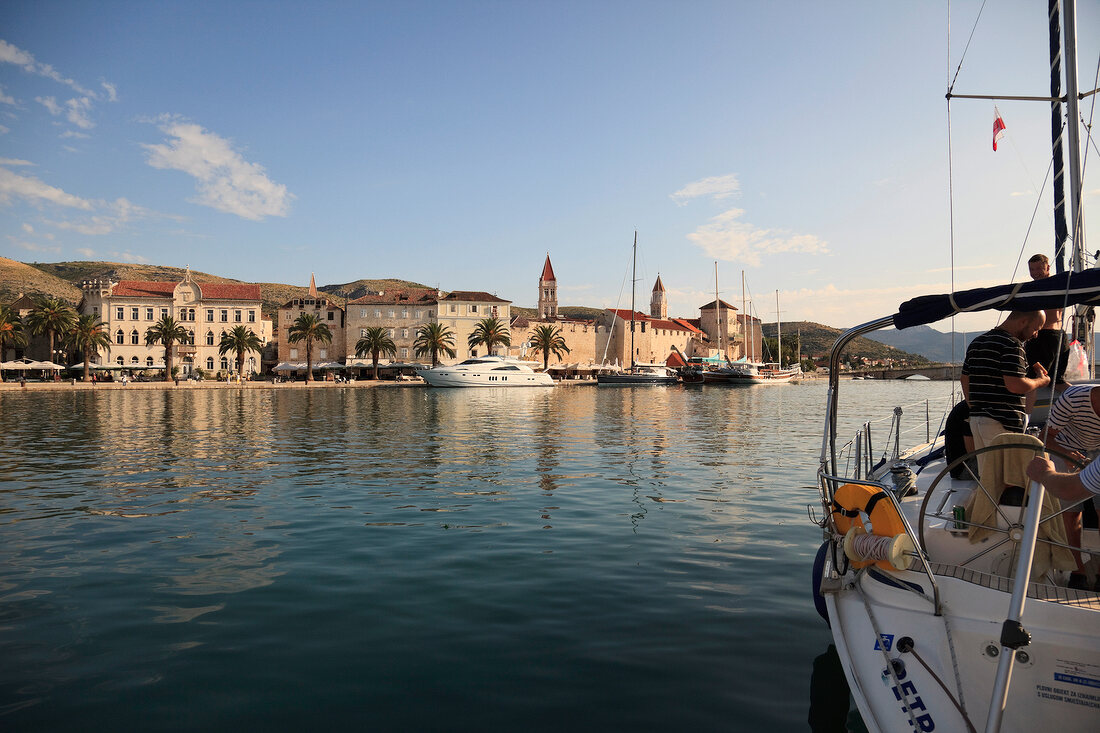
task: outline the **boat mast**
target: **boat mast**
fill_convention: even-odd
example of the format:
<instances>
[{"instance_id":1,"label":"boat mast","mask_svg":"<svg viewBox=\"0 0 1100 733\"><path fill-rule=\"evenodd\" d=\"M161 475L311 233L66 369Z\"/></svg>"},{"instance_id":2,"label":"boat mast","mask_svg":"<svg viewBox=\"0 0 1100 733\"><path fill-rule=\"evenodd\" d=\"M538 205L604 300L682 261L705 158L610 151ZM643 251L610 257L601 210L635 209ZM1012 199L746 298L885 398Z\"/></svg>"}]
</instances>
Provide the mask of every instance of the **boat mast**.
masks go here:
<instances>
[{"instance_id":1,"label":"boat mast","mask_svg":"<svg viewBox=\"0 0 1100 733\"><path fill-rule=\"evenodd\" d=\"M635 367L634 348L635 314L635 290L636 260L637 232L635 230L633 249L632 271L631 278L632 287L631 306L630 341L630 369L632 373Z\"/></svg>"},{"instance_id":2,"label":"boat mast","mask_svg":"<svg viewBox=\"0 0 1100 733\"><path fill-rule=\"evenodd\" d=\"M715 260L715 306L717 322L717 334L719 355L725 357L724 352L722 350L722 328L720 304L719 298L718 277L718 264Z\"/></svg>"},{"instance_id":3,"label":"boat mast","mask_svg":"<svg viewBox=\"0 0 1100 733\"><path fill-rule=\"evenodd\" d=\"M777 315L777 348L779 369L783 369L782 360L781 324L780 308L779 295L779 291L776 289Z\"/></svg>"},{"instance_id":4,"label":"boat mast","mask_svg":"<svg viewBox=\"0 0 1100 733\"><path fill-rule=\"evenodd\" d=\"M745 328L742 329L743 335L746 333L746 329L751 327L751 321L748 314L746 306L745 285L745 274L742 270L742 319ZM744 356L748 357L749 362L753 362L751 351L751 332L745 338L745 351Z\"/></svg>"}]
</instances>

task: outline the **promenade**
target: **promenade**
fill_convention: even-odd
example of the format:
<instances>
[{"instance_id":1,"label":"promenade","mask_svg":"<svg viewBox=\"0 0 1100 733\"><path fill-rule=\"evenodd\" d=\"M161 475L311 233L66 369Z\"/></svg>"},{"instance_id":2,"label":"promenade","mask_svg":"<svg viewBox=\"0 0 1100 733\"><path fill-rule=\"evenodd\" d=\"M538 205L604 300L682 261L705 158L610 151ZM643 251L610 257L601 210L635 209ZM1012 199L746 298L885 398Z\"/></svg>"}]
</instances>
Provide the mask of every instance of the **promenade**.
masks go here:
<instances>
[{"instance_id":1,"label":"promenade","mask_svg":"<svg viewBox=\"0 0 1100 733\"><path fill-rule=\"evenodd\" d=\"M0 392L87 391L116 390L162 390L249 389L289 390L298 389L345 389L376 388L389 389L426 388L426 382L403 381L363 380L338 383L334 382L316 381L309 383L302 381L276 383L271 381L222 382L210 380L195 381L181 380L178 385L173 382L100 382L96 383L66 380L61 382L28 382L23 387L17 382L0 382ZM555 383L555 386L596 386L596 380L563 380Z\"/></svg>"}]
</instances>

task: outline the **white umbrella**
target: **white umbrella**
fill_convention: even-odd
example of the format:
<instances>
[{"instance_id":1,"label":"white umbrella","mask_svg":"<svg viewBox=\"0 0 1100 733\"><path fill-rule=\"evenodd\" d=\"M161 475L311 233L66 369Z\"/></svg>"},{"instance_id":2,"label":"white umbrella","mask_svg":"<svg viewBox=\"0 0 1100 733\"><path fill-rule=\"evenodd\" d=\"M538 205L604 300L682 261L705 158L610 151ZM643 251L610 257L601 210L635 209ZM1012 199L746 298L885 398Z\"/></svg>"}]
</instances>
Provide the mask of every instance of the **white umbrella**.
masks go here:
<instances>
[{"instance_id":1,"label":"white umbrella","mask_svg":"<svg viewBox=\"0 0 1100 733\"><path fill-rule=\"evenodd\" d=\"M63 365L57 364L51 361L35 361L30 364L28 368L50 370L60 370L67 368Z\"/></svg>"},{"instance_id":2,"label":"white umbrella","mask_svg":"<svg viewBox=\"0 0 1100 733\"><path fill-rule=\"evenodd\" d=\"M306 367L305 363L297 362L299 363L283 362L273 368L273 371L297 371L304 370Z\"/></svg>"},{"instance_id":3,"label":"white umbrella","mask_svg":"<svg viewBox=\"0 0 1100 733\"><path fill-rule=\"evenodd\" d=\"M345 368L344 364L337 362L329 361L331 362L324 362L319 364L315 364L313 368L323 370L330 370L341 369Z\"/></svg>"},{"instance_id":4,"label":"white umbrella","mask_svg":"<svg viewBox=\"0 0 1100 733\"><path fill-rule=\"evenodd\" d=\"M0 369L13 370L23 370L38 369L43 367L33 366L36 363L24 358L11 361L0 364Z\"/></svg>"}]
</instances>

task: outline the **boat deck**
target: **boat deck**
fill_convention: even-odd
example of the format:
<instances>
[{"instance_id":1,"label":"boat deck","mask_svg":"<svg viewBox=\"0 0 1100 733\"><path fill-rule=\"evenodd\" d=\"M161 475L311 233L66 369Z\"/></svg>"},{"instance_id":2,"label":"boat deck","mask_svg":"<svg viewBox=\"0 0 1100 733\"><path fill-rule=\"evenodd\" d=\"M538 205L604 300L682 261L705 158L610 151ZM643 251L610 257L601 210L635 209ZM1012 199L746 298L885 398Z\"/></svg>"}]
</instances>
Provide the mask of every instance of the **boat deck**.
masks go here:
<instances>
[{"instance_id":1,"label":"boat deck","mask_svg":"<svg viewBox=\"0 0 1100 733\"><path fill-rule=\"evenodd\" d=\"M1100 593L1032 582L1028 587L1028 598L1043 601L1093 610L1100 611ZM1013 579L954 565L948 565L933 562L929 564L934 575L954 578L1011 594ZM914 560L909 570L921 571L919 563Z\"/></svg>"}]
</instances>

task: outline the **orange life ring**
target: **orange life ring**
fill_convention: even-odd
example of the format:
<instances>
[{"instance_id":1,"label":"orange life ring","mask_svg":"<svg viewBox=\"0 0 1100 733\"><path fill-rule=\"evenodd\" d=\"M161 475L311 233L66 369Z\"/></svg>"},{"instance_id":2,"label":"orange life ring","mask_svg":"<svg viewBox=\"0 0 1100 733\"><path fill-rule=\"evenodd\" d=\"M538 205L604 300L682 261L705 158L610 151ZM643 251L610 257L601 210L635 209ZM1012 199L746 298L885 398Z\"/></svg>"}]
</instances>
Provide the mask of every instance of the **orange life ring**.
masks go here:
<instances>
[{"instance_id":1,"label":"orange life ring","mask_svg":"<svg viewBox=\"0 0 1100 733\"><path fill-rule=\"evenodd\" d=\"M855 526L859 532L865 531L860 517L861 513L867 515L871 523L871 533L877 536L892 537L906 533L905 525L900 515L884 489L871 486L848 483L838 488L834 495L832 503L832 516L834 525L840 534L845 535ZM875 564L886 570L895 570L894 566L887 560L876 561L872 560L858 561L852 560L852 567L860 568Z\"/></svg>"}]
</instances>

